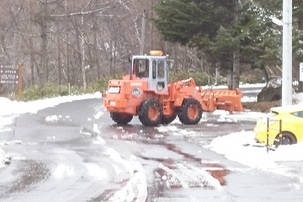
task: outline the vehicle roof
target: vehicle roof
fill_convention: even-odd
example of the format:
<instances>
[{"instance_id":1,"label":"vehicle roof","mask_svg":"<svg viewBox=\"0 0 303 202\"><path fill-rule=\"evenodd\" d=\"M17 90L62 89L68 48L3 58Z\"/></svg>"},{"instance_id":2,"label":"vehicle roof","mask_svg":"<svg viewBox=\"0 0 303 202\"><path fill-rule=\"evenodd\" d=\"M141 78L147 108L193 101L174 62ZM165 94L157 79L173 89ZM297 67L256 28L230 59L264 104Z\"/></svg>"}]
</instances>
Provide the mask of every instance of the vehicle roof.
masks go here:
<instances>
[{"instance_id":1,"label":"vehicle roof","mask_svg":"<svg viewBox=\"0 0 303 202\"><path fill-rule=\"evenodd\" d=\"M165 56L158 56L144 55L134 55L133 58L138 59L144 59L157 58L161 58L165 59L167 57Z\"/></svg>"},{"instance_id":2,"label":"vehicle roof","mask_svg":"<svg viewBox=\"0 0 303 202\"><path fill-rule=\"evenodd\" d=\"M299 111L303 111L303 104L296 104L298 105L293 105L285 106L275 107L271 108L272 113L273 112L284 113L290 113Z\"/></svg>"}]
</instances>

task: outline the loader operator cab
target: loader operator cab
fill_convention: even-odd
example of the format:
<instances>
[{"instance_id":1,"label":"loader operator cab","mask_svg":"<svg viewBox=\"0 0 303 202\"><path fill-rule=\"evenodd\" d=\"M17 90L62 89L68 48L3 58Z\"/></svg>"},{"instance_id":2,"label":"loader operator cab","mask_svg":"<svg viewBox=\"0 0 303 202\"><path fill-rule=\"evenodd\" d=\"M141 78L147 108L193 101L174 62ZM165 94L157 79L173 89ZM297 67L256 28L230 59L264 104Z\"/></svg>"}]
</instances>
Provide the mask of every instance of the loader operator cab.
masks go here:
<instances>
[{"instance_id":1,"label":"loader operator cab","mask_svg":"<svg viewBox=\"0 0 303 202\"><path fill-rule=\"evenodd\" d=\"M149 60L147 59L134 59L134 66L133 71L134 71L133 73L139 78L149 78Z\"/></svg>"},{"instance_id":2,"label":"loader operator cab","mask_svg":"<svg viewBox=\"0 0 303 202\"><path fill-rule=\"evenodd\" d=\"M162 56L163 53L159 51L156 51L150 55L141 55L133 56L132 61L132 74L137 76L135 77L138 79L142 79L147 81L148 85L148 90L155 91L155 92L160 94L164 94L168 93L168 74L167 69L166 56Z\"/></svg>"}]
</instances>

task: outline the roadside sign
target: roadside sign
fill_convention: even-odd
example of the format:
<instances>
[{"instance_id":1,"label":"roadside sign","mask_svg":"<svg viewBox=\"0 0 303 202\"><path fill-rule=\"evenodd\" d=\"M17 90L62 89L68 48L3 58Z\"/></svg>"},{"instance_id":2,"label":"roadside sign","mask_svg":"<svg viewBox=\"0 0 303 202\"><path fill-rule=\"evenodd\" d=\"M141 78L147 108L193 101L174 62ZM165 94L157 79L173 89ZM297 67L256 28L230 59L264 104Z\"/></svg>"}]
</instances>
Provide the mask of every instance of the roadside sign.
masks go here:
<instances>
[{"instance_id":1,"label":"roadside sign","mask_svg":"<svg viewBox=\"0 0 303 202\"><path fill-rule=\"evenodd\" d=\"M303 82L303 62L300 63L299 72L299 81Z\"/></svg>"},{"instance_id":2,"label":"roadside sign","mask_svg":"<svg viewBox=\"0 0 303 202\"><path fill-rule=\"evenodd\" d=\"M5 66L1 65L0 68L0 84L17 84L18 88L18 101L21 101L22 99L22 65L20 64L16 67L12 65L13 66Z\"/></svg>"},{"instance_id":3,"label":"roadside sign","mask_svg":"<svg viewBox=\"0 0 303 202\"><path fill-rule=\"evenodd\" d=\"M18 69L13 67L14 66L1 66L0 69L0 83L3 84L18 84Z\"/></svg>"}]
</instances>

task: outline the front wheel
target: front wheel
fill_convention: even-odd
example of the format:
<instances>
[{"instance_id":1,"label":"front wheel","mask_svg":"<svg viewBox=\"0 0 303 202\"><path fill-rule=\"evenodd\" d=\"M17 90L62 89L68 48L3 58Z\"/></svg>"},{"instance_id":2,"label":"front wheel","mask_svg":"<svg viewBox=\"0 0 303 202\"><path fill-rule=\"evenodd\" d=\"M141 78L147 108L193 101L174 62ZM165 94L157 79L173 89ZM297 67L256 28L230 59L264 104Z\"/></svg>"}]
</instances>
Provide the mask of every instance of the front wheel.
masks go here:
<instances>
[{"instance_id":1,"label":"front wheel","mask_svg":"<svg viewBox=\"0 0 303 202\"><path fill-rule=\"evenodd\" d=\"M141 105L138 113L139 119L143 125L150 126L156 126L159 124L160 124L162 117L162 109L161 105L157 100L153 99L149 99L144 101L143 102Z\"/></svg>"},{"instance_id":2,"label":"front wheel","mask_svg":"<svg viewBox=\"0 0 303 202\"><path fill-rule=\"evenodd\" d=\"M133 116L129 114L124 113L120 113L112 112L111 111L110 116L114 122L116 122L118 124L125 125L127 124L132 120Z\"/></svg>"},{"instance_id":3,"label":"front wheel","mask_svg":"<svg viewBox=\"0 0 303 202\"><path fill-rule=\"evenodd\" d=\"M180 111L178 116L180 121L184 124L188 125L192 125L197 124L200 120L202 116L202 109L201 105L198 100L197 100L193 98L187 98L189 99L185 99L181 107L180 106Z\"/></svg>"},{"instance_id":4,"label":"front wheel","mask_svg":"<svg viewBox=\"0 0 303 202\"><path fill-rule=\"evenodd\" d=\"M295 144L297 143L297 139L296 138L292 133L286 132L282 132L282 136L280 138L279 135L275 138L275 140L274 144L276 147L280 145L288 145Z\"/></svg>"}]
</instances>

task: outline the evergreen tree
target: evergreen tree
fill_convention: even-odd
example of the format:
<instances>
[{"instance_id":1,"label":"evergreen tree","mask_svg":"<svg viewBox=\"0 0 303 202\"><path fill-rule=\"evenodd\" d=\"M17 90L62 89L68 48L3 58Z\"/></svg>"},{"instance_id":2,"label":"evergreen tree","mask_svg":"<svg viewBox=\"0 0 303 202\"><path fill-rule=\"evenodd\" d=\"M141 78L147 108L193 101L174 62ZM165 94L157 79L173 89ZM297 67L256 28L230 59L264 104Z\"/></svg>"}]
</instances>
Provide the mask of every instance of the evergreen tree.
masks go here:
<instances>
[{"instance_id":1,"label":"evergreen tree","mask_svg":"<svg viewBox=\"0 0 303 202\"><path fill-rule=\"evenodd\" d=\"M197 47L200 51L204 52L210 63L214 64L226 64L223 66L230 70L233 64L222 60L232 59L232 54L230 54L230 50L225 47L233 46L230 44L216 46L217 35L219 30L229 30L232 26L236 17L235 13L237 12L236 1L232 0L219 0L215 1L211 0L165 0L157 4L154 8L157 14L157 17L153 19L156 26L163 36L166 41L188 45L192 47ZM228 40L225 42L229 43L232 41Z\"/></svg>"},{"instance_id":2,"label":"evergreen tree","mask_svg":"<svg viewBox=\"0 0 303 202\"><path fill-rule=\"evenodd\" d=\"M252 66L263 69L267 66L273 65L275 66L281 64L281 59L282 32L282 28L278 26L272 22L272 17L274 16L274 12L270 10L264 8L259 5L251 3L247 3L243 8L240 17L239 23L235 26L237 31L236 32L237 37L241 40L241 57L242 61L252 64Z\"/></svg>"},{"instance_id":3,"label":"evergreen tree","mask_svg":"<svg viewBox=\"0 0 303 202\"><path fill-rule=\"evenodd\" d=\"M154 8L158 16L153 19L154 23L162 34L165 40L172 42L177 42L183 45L189 44L195 46L196 46L196 38L204 37L212 39L215 37L220 26L229 25L234 18L228 13L233 11L232 4L225 2L231 2L222 0L218 1L204 0L165 0L157 4Z\"/></svg>"},{"instance_id":4,"label":"evergreen tree","mask_svg":"<svg viewBox=\"0 0 303 202\"><path fill-rule=\"evenodd\" d=\"M301 0L293 0L293 61L294 73L298 71L298 65L299 62L303 62L303 1ZM268 10L272 11L276 17L282 20L282 6L283 0L255 0L255 1ZM303 92L303 84L301 81L299 84L299 91ZM280 61L281 59L281 51L279 55L280 57Z\"/></svg>"},{"instance_id":5,"label":"evergreen tree","mask_svg":"<svg viewBox=\"0 0 303 202\"><path fill-rule=\"evenodd\" d=\"M154 20L156 26L162 34L165 40L191 46L196 47L203 52L209 62L215 66L221 65L222 70L233 70L235 78L234 88L238 86L239 62L249 63L254 67L263 69L267 66L272 66L281 65L282 41L282 27L273 23L273 18L282 19L282 0L259 0L249 1L227 0L164 0L155 6L155 10L158 15ZM299 59L303 58L303 36L299 29L303 30L303 1L299 0L293 0L294 8L294 17L295 21L293 34L294 38L294 53Z\"/></svg>"}]
</instances>

